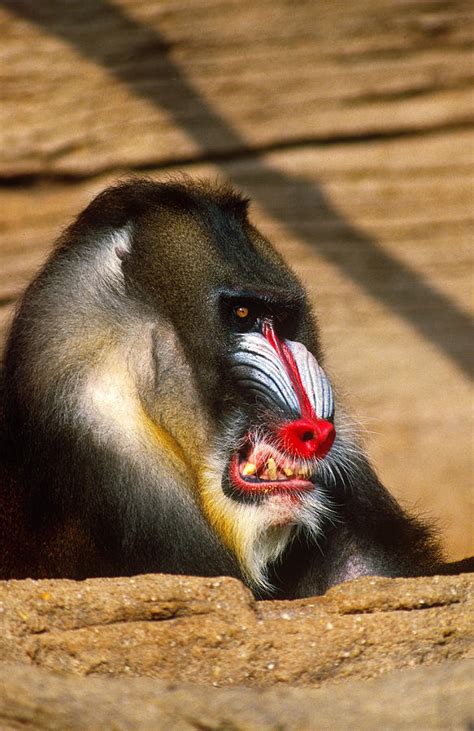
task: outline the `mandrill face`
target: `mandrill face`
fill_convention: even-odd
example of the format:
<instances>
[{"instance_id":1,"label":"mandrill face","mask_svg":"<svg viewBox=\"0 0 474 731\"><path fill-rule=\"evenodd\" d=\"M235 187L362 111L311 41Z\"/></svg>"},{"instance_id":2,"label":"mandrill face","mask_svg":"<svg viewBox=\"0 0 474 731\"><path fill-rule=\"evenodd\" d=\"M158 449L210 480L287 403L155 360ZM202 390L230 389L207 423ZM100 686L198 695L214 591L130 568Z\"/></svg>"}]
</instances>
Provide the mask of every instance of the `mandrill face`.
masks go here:
<instances>
[{"instance_id":1,"label":"mandrill face","mask_svg":"<svg viewBox=\"0 0 474 731\"><path fill-rule=\"evenodd\" d=\"M331 517L331 501L325 489L325 480L330 472L328 456L335 440L333 395L330 383L316 359L302 343L278 337L274 318L264 302L260 307L254 302L251 308L247 304L233 305L236 316L248 320L249 332L239 336L231 356L229 373L241 395L249 404L241 408L242 418L236 416L238 447L231 452L224 467L221 486L224 496L234 503L225 505L223 520L228 516L230 535L235 537L235 549L250 578L258 587L266 584L264 566L277 559L294 532L304 528L317 539L323 520Z\"/></svg>"}]
</instances>

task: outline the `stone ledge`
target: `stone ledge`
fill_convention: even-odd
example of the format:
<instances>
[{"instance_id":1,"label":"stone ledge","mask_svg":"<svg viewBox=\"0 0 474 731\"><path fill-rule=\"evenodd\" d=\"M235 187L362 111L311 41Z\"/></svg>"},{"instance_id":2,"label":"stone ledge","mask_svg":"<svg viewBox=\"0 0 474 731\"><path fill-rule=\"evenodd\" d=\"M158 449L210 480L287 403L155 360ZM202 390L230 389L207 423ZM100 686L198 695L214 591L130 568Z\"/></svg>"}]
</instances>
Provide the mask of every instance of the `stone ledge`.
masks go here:
<instances>
[{"instance_id":1,"label":"stone ledge","mask_svg":"<svg viewBox=\"0 0 474 731\"><path fill-rule=\"evenodd\" d=\"M301 600L256 602L248 590L235 579L152 575L113 579L18 581L0 582L0 663L21 663L86 675L140 676L217 686L318 686L351 678L373 678L392 670L457 660L473 654L473 574L413 579L364 578L335 587L324 596Z\"/></svg>"}]
</instances>

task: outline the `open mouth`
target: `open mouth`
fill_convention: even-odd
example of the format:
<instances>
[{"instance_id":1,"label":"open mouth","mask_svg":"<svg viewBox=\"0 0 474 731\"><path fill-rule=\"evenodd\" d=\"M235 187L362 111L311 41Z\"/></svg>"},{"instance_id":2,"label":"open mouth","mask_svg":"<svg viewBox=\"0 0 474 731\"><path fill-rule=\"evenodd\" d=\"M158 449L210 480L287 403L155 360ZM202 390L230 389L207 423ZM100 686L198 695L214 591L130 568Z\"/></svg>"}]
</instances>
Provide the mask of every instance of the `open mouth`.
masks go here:
<instances>
[{"instance_id":1,"label":"open mouth","mask_svg":"<svg viewBox=\"0 0 474 731\"><path fill-rule=\"evenodd\" d=\"M311 479L316 469L315 461L310 462L291 458L279 451L275 447L263 442L253 446L249 444L241 450L233 455L230 464L230 478L234 486L245 493L262 494L268 493L277 494L288 494L309 491L314 489L314 484Z\"/></svg>"}]
</instances>

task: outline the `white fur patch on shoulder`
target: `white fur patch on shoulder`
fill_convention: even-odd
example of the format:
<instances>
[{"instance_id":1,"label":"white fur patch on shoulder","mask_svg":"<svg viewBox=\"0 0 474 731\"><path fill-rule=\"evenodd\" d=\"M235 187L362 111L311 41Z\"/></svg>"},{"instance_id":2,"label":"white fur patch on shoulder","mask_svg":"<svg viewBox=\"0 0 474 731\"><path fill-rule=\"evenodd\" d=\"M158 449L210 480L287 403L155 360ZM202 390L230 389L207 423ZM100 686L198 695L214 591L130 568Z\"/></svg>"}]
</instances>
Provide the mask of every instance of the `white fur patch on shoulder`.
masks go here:
<instances>
[{"instance_id":1,"label":"white fur patch on shoulder","mask_svg":"<svg viewBox=\"0 0 474 731\"><path fill-rule=\"evenodd\" d=\"M104 442L112 441L123 448L136 446L140 435L139 402L128 372L125 367L116 356L108 359L105 363L99 364L90 373L85 382L83 394L81 401L81 408L88 423L93 423L97 438Z\"/></svg>"}]
</instances>

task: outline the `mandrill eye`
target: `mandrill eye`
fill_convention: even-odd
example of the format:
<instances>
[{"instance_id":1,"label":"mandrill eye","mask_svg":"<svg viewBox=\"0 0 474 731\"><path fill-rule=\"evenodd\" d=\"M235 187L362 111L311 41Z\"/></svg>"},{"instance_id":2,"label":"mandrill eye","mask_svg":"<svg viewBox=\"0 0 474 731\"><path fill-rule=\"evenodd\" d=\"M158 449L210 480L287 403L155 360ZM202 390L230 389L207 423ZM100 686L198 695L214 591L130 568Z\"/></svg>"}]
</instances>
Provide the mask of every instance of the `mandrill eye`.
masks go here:
<instances>
[{"instance_id":1,"label":"mandrill eye","mask_svg":"<svg viewBox=\"0 0 474 731\"><path fill-rule=\"evenodd\" d=\"M247 307L243 306L237 306L234 311L238 318L243 319L241 320L246 319L249 315L249 310Z\"/></svg>"},{"instance_id":2,"label":"mandrill eye","mask_svg":"<svg viewBox=\"0 0 474 731\"><path fill-rule=\"evenodd\" d=\"M229 324L233 330L239 333L243 333L247 332L254 327L254 326L258 313L254 306L241 303L239 304L233 302L229 311L230 319Z\"/></svg>"},{"instance_id":3,"label":"mandrill eye","mask_svg":"<svg viewBox=\"0 0 474 731\"><path fill-rule=\"evenodd\" d=\"M238 333L245 333L254 328L258 319L262 314L262 305L254 298L245 296L246 293L229 293L225 292L220 294L220 307L223 324L232 331Z\"/></svg>"}]
</instances>

